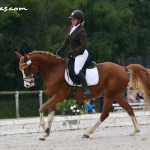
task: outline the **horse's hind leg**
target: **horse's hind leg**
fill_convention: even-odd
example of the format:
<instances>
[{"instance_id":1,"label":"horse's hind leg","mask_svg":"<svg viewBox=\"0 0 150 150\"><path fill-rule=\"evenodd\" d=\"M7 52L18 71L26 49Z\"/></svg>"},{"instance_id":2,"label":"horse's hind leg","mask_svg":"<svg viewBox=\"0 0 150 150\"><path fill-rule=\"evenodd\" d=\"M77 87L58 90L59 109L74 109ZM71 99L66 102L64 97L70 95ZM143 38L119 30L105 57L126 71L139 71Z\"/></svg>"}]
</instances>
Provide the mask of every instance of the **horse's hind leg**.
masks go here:
<instances>
[{"instance_id":1,"label":"horse's hind leg","mask_svg":"<svg viewBox=\"0 0 150 150\"><path fill-rule=\"evenodd\" d=\"M134 132L131 134L129 135L136 135L139 131L140 133L140 129L139 129L137 121L132 107L130 106L124 96L121 96L117 101L120 105L120 106L126 110L130 117L133 123L134 127Z\"/></svg>"},{"instance_id":2,"label":"horse's hind leg","mask_svg":"<svg viewBox=\"0 0 150 150\"><path fill-rule=\"evenodd\" d=\"M105 99L104 104L101 116L100 115L100 120L98 120L96 124L85 134L82 136L85 138L89 138L89 135L95 132L95 131L102 122L109 116L109 112L112 105L113 100L106 98Z\"/></svg>"}]
</instances>

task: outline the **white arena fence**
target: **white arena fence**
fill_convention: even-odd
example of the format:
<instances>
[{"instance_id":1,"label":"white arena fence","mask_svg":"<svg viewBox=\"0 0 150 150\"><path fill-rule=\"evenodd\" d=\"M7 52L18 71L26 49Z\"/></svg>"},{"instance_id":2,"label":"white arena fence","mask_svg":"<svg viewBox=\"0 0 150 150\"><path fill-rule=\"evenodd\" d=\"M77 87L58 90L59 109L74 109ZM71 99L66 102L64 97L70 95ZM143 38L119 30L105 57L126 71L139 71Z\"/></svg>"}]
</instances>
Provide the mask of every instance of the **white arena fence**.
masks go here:
<instances>
[{"instance_id":1,"label":"white arena fence","mask_svg":"<svg viewBox=\"0 0 150 150\"><path fill-rule=\"evenodd\" d=\"M43 99L44 93L43 95L43 90L38 90L40 91L2 91L1 90L0 95L7 95L5 96L10 95L14 95L15 102L16 112L16 118L20 118L21 116L20 117L19 107L20 103L19 105L19 95L30 95L34 94L35 95L39 95L39 108L43 103ZM144 103L130 103L130 104L133 108L135 110L144 110ZM125 110L121 107L120 106L119 104L113 104L112 106L114 107L114 111L120 111L118 112L123 111Z\"/></svg>"},{"instance_id":2,"label":"white arena fence","mask_svg":"<svg viewBox=\"0 0 150 150\"><path fill-rule=\"evenodd\" d=\"M15 101L16 113L16 117L19 118L20 118L19 107L19 95L24 94L29 94L27 95L31 94L29 95L34 94L38 95L37 94L40 96L39 97L39 106L41 106L43 102L43 91L41 90L37 91L2 91L1 90L0 95L7 95L5 96L10 95L14 95Z\"/></svg>"}]
</instances>

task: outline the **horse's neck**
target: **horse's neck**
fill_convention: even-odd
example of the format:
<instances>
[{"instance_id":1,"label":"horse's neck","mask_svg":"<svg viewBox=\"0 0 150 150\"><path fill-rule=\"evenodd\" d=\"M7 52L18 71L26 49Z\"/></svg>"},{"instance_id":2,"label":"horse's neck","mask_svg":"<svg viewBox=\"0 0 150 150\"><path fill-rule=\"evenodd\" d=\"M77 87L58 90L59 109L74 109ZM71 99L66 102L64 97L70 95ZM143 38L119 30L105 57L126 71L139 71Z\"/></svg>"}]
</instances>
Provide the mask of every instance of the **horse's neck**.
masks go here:
<instances>
[{"instance_id":1,"label":"horse's neck","mask_svg":"<svg viewBox=\"0 0 150 150\"><path fill-rule=\"evenodd\" d=\"M59 76L60 72L63 72L64 68L63 69L63 64L62 60L61 60L57 58L54 57L56 56L49 56L41 55L40 57L40 55L36 57L33 57L33 61L36 63L37 63L39 70L39 71L43 77L45 79L43 80L51 79L51 82L55 82L55 79L61 77Z\"/></svg>"},{"instance_id":2,"label":"horse's neck","mask_svg":"<svg viewBox=\"0 0 150 150\"><path fill-rule=\"evenodd\" d=\"M64 64L61 62L57 64L52 65L54 66L49 66L51 67L47 69L43 72L40 73L42 74L44 81L44 87L46 90L48 86L48 88L53 88L54 91L55 89L55 85L59 85L57 84L63 79L64 75Z\"/></svg>"},{"instance_id":3,"label":"horse's neck","mask_svg":"<svg viewBox=\"0 0 150 150\"><path fill-rule=\"evenodd\" d=\"M40 55L41 54L37 55L37 54L33 56L31 54L31 58L33 61L34 62L37 64L38 64L39 67L42 68L49 66L49 67L53 66L52 67L58 64L60 61L59 59L55 58L55 56L43 55L42 54Z\"/></svg>"}]
</instances>

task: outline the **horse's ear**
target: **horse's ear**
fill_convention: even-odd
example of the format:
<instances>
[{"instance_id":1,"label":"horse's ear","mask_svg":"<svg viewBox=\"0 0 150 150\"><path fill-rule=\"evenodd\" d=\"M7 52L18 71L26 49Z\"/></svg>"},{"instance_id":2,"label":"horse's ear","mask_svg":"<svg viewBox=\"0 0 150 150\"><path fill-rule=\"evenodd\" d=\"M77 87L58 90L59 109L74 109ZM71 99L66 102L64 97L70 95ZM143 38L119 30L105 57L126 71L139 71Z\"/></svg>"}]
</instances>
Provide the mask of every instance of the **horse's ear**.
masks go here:
<instances>
[{"instance_id":1,"label":"horse's ear","mask_svg":"<svg viewBox=\"0 0 150 150\"><path fill-rule=\"evenodd\" d=\"M17 57L20 59L22 56L19 52L15 51L17 52L15 52Z\"/></svg>"}]
</instances>

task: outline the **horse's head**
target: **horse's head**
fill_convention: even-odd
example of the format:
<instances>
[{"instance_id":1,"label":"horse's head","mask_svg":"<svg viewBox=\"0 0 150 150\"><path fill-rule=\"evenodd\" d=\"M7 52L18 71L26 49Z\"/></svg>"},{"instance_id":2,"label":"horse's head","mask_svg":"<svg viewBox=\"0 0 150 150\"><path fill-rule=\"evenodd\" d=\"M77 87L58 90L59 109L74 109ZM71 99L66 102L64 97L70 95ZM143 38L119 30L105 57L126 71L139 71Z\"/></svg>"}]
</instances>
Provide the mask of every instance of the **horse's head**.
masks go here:
<instances>
[{"instance_id":1,"label":"horse's head","mask_svg":"<svg viewBox=\"0 0 150 150\"><path fill-rule=\"evenodd\" d=\"M27 55L23 56L18 52L16 52L16 56L20 59L19 65L19 69L20 69L23 75L24 85L26 88L29 88L34 86L36 84L34 83L35 79L34 78L36 73L38 72L38 67L34 64L32 62L31 58Z\"/></svg>"}]
</instances>

